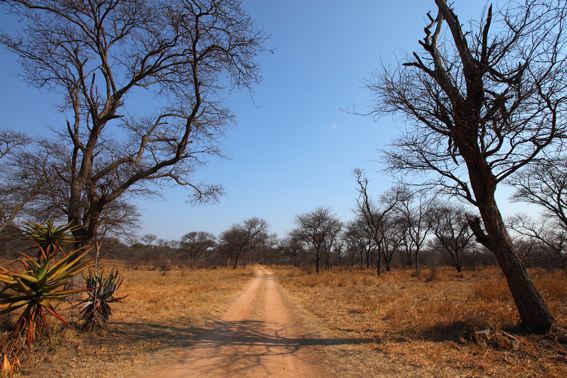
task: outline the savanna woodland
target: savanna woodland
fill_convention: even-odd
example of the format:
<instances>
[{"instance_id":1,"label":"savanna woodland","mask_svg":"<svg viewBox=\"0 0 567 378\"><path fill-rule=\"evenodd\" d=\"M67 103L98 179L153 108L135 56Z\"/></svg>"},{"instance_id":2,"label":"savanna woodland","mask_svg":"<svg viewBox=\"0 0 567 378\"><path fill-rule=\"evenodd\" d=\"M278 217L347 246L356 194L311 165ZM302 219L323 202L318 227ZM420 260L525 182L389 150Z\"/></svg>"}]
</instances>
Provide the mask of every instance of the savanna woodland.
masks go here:
<instances>
[{"instance_id":1,"label":"savanna woodland","mask_svg":"<svg viewBox=\"0 0 567 378\"><path fill-rule=\"evenodd\" d=\"M0 373L2 377L274 376L278 377L389 376L449 377L462 376L567 377L567 3L563 0L524 0L475 2L439 0L392 2L264 2L229 0L0 0L1 89L0 114ZM341 120L322 130L313 120L327 112ZM165 205L180 194L184 198L171 207Z\"/></svg>"}]
</instances>

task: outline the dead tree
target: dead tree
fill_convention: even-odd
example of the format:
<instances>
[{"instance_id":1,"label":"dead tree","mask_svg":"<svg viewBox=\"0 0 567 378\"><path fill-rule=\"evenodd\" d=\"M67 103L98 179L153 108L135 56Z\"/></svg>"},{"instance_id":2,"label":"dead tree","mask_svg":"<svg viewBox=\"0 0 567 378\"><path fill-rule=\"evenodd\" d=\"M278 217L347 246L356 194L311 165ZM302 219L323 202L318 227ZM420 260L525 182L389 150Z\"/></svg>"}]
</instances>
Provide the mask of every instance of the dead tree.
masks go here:
<instances>
[{"instance_id":1,"label":"dead tree","mask_svg":"<svg viewBox=\"0 0 567 378\"><path fill-rule=\"evenodd\" d=\"M435 0L438 15L430 16L424 37L419 43L423 51L414 53L402 67L393 71L387 69L369 86L377 95L375 114L392 113L403 114L414 123L394 145L394 150L387 154L389 168L430 174L435 178L427 183L453 195L460 195L479 209L484 229L479 220L471 220L471 227L478 241L494 253L503 271L525 328L534 332L546 332L551 329L554 320L538 290L533 285L516 253L495 198L496 186L532 161L566 134L567 66L565 43L567 3L559 0L526 0L494 14L490 6L480 22L466 29L445 0Z\"/></svg>"},{"instance_id":2,"label":"dead tree","mask_svg":"<svg viewBox=\"0 0 567 378\"><path fill-rule=\"evenodd\" d=\"M66 199L63 207L69 222L81 226L75 236L87 243L95 237L102 213L107 206L125 195L146 194L166 181L190 188L198 201L214 198L220 191L220 186L199 184L193 180L193 172L211 156L219 156L219 149L216 141L232 118L230 112L219 103L225 96L223 85L248 87L260 79L255 59L264 38L254 30L251 19L243 11L239 0L192 0L176 2L161 0L103 0L94 2L86 0L8 0L0 3L2 7L24 20L22 34L0 35L0 44L19 57L28 82L38 87L54 89L63 94L62 127L52 146L64 151L62 161L50 158L48 165L53 166L64 184ZM133 103L136 96L141 96L151 105L145 112Z\"/></svg>"}]
</instances>

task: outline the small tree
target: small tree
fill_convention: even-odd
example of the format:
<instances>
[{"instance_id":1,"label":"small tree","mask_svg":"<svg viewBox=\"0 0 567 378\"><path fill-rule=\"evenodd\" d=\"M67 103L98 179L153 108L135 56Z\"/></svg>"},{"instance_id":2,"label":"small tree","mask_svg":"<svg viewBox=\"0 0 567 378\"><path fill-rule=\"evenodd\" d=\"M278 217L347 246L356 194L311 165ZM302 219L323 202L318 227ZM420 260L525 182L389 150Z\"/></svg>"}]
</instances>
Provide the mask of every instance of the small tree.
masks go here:
<instances>
[{"instance_id":1,"label":"small tree","mask_svg":"<svg viewBox=\"0 0 567 378\"><path fill-rule=\"evenodd\" d=\"M413 250L413 254L416 274L419 275L421 270L419 258L425 244L428 235L432 228L431 216L432 212L432 198L428 197L422 192L417 192L413 193L403 187L397 189L399 199L395 210L405 224L405 229L402 231L406 233L406 239L409 243L410 250Z\"/></svg>"},{"instance_id":2,"label":"small tree","mask_svg":"<svg viewBox=\"0 0 567 378\"><path fill-rule=\"evenodd\" d=\"M246 220L239 224L233 226L229 229L221 234L220 239L222 245L227 253L227 264L228 262L228 258L232 257L233 269L235 269L238 265L239 260L254 249L260 242L268 237L267 231L268 229L268 225L266 221L260 218L254 217Z\"/></svg>"},{"instance_id":3,"label":"small tree","mask_svg":"<svg viewBox=\"0 0 567 378\"><path fill-rule=\"evenodd\" d=\"M402 194L399 187L390 190L381 197L382 209L372 201L368 192L368 180L364 175L363 171L355 168L354 173L357 183L358 196L357 201L357 207L356 211L359 217L364 220L366 231L373 241L377 249L376 262L376 273L380 276L382 269L382 261L384 257L384 238L385 228L384 221L386 216L396 208Z\"/></svg>"},{"instance_id":4,"label":"small tree","mask_svg":"<svg viewBox=\"0 0 567 378\"><path fill-rule=\"evenodd\" d=\"M459 207L450 205L435 205L430 215L432 230L443 249L449 254L457 272L461 272L463 265L462 257L467 248L471 246L473 242L474 235L470 229L468 222L471 216L466 213L463 207Z\"/></svg>"},{"instance_id":5,"label":"small tree","mask_svg":"<svg viewBox=\"0 0 567 378\"><path fill-rule=\"evenodd\" d=\"M29 175L15 168L18 164L18 154L30 146L30 139L20 133L0 129L0 164L2 168L0 171L0 232L26 210L29 205L43 188L42 184Z\"/></svg>"},{"instance_id":6,"label":"small tree","mask_svg":"<svg viewBox=\"0 0 567 378\"><path fill-rule=\"evenodd\" d=\"M338 236L342 228L342 222L327 208L318 208L310 212L296 216L297 227L295 232L307 243L312 247L315 255L315 261L316 273L320 272L321 259L329 255Z\"/></svg>"}]
</instances>

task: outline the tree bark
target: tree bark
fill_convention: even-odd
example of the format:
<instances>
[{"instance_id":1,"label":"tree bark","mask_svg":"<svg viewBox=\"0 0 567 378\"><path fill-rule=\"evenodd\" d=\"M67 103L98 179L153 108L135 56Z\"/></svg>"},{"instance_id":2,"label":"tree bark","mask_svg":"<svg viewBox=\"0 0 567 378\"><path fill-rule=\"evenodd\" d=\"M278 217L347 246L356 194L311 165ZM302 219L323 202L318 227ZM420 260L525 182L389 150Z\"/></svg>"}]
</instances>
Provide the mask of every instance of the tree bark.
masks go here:
<instances>
[{"instance_id":1,"label":"tree bark","mask_svg":"<svg viewBox=\"0 0 567 378\"><path fill-rule=\"evenodd\" d=\"M478 241L493 252L503 272L519 313L523 326L529 331L537 333L546 333L551 329L555 321L541 295L529 278L527 273L516 252L512 241L509 235L495 199L496 181L485 161L481 157L471 154L463 153L467 164L471 184L486 231L486 236L478 225L471 224L471 228L474 232Z\"/></svg>"}]
</instances>

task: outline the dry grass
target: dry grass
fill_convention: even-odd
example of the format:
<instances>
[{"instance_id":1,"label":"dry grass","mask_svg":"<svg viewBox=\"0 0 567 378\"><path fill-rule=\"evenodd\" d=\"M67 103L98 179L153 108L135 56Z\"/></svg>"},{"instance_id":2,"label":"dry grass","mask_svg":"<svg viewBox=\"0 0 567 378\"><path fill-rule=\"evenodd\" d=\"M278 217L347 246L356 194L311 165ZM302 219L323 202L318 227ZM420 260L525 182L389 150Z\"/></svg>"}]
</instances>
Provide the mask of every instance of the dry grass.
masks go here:
<instances>
[{"instance_id":1,"label":"dry grass","mask_svg":"<svg viewBox=\"0 0 567 378\"><path fill-rule=\"evenodd\" d=\"M351 368L365 369L380 374L375 362L385 355L388 361L421 371L416 375L449 376L459 375L466 376L567 376L567 350L564 346L541 337L521 335L515 329L519 321L513 302L501 273L496 268L475 272L457 273L448 269L439 270L432 281L426 271L422 277L412 277L411 271L395 271L377 278L373 272L332 271L316 275L292 269L282 269L278 271L281 282L296 299L328 328L328 336L374 341L369 343L363 342L354 350L345 350L337 357L344 360L338 364ZM560 272L531 271L531 275L546 299L560 326L567 327L567 274ZM488 337L479 337L474 331L489 329Z\"/></svg>"},{"instance_id":2,"label":"dry grass","mask_svg":"<svg viewBox=\"0 0 567 378\"><path fill-rule=\"evenodd\" d=\"M184 270L173 270L165 274L154 270L127 270L121 267L124 283L118 294L129 294L122 304L117 304L113 307L115 311L107 330L102 333L80 333L73 329L67 329L39 347L34 353L27 354L22 361L23 369L21 373L25 376L50 377L102 377L129 376L131 372L143 369L146 364L151 364L152 353L185 346L223 312L232 299L249 279L251 275L251 270L214 269ZM66 317L76 320L72 316L69 312ZM113 264L105 264L109 267Z\"/></svg>"}]
</instances>

